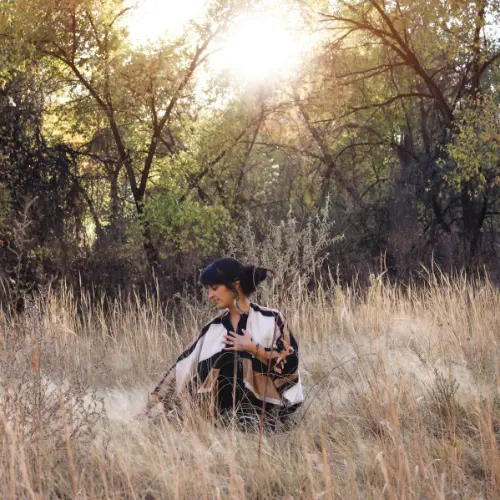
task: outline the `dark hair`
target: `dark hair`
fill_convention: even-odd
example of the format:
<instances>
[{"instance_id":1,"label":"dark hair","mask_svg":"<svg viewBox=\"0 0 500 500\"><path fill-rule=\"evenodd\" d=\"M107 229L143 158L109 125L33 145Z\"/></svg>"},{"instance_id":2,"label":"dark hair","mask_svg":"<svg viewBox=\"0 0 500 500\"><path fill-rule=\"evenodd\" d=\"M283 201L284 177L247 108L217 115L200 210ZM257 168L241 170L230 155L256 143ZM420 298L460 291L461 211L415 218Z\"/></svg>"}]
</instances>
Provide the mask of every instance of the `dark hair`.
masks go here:
<instances>
[{"instance_id":1,"label":"dark hair","mask_svg":"<svg viewBox=\"0 0 500 500\"><path fill-rule=\"evenodd\" d=\"M200 281L203 285L209 285L222 284L235 291L233 283L239 280L241 289L244 294L248 296L255 292L256 288L268 275L268 269L251 265L245 265L233 258L224 258L216 261L205 268L201 274Z\"/></svg>"}]
</instances>

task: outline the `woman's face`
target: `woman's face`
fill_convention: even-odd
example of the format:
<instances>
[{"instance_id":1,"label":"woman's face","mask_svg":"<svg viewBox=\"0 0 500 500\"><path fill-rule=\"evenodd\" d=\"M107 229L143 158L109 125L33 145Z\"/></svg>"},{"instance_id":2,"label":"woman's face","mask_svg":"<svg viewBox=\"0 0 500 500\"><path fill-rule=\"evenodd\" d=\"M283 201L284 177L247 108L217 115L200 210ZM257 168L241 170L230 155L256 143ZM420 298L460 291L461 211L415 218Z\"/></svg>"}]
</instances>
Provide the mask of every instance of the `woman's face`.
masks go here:
<instances>
[{"instance_id":1,"label":"woman's face","mask_svg":"<svg viewBox=\"0 0 500 500\"><path fill-rule=\"evenodd\" d=\"M226 285L220 284L213 285L208 285L208 299L214 302L218 309L223 309L230 308L233 303L234 303L235 295L234 291L230 290Z\"/></svg>"}]
</instances>

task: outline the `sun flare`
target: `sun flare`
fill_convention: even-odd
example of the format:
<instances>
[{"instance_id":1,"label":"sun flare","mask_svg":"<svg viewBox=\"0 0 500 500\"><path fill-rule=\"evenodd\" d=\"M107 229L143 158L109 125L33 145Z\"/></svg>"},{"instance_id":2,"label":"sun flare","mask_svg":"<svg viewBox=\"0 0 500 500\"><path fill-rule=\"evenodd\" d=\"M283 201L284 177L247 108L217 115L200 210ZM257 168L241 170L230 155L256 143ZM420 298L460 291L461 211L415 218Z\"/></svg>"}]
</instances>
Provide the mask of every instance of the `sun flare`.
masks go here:
<instances>
[{"instance_id":1,"label":"sun flare","mask_svg":"<svg viewBox=\"0 0 500 500\"><path fill-rule=\"evenodd\" d=\"M239 81L257 83L280 76L289 76L293 72L301 58L301 41L292 16L286 10L275 9L271 10L247 12L239 15L219 38L214 40L212 48L213 53L210 59L210 67L213 72L226 74ZM138 0L127 21L127 26L131 43L136 46L152 43L163 37L167 38L181 34L189 21L203 17L207 4L206 0Z\"/></svg>"},{"instance_id":2,"label":"sun flare","mask_svg":"<svg viewBox=\"0 0 500 500\"><path fill-rule=\"evenodd\" d=\"M213 56L212 65L215 69L225 71L236 77L249 81L261 81L279 75L288 75L295 67L299 58L300 47L298 39L294 37L286 22L279 18L277 13L252 13L240 17L228 31L220 45L220 50Z\"/></svg>"}]
</instances>

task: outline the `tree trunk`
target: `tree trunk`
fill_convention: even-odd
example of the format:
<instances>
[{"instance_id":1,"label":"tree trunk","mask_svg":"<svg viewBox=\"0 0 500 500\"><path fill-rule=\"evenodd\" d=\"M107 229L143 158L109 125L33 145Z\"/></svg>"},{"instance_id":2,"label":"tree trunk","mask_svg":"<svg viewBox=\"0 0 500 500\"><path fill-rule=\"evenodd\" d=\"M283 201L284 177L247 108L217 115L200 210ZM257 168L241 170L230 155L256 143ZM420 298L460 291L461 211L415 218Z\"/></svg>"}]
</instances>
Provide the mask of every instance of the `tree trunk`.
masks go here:
<instances>
[{"instance_id":1,"label":"tree trunk","mask_svg":"<svg viewBox=\"0 0 500 500\"><path fill-rule=\"evenodd\" d=\"M109 227L110 226L109 236L112 242L116 242L121 241L123 236L123 228L120 222L122 220L120 210L120 203L118 193L118 180L122 165L120 164L113 169L111 167L108 171L110 186L109 192L110 198Z\"/></svg>"},{"instance_id":2,"label":"tree trunk","mask_svg":"<svg viewBox=\"0 0 500 500\"><path fill-rule=\"evenodd\" d=\"M482 201L474 199L471 195L473 188L470 181L463 181L461 188L461 200L463 223L463 235L465 242L467 269L472 270L477 264L477 259L481 233L487 210L487 197L485 196Z\"/></svg>"},{"instance_id":3,"label":"tree trunk","mask_svg":"<svg viewBox=\"0 0 500 500\"><path fill-rule=\"evenodd\" d=\"M150 225L148 221L144 219L143 196L134 196L137 213L141 220L141 226L143 241L143 246L146 256L150 273L150 278L161 278L163 275L160 263L159 252L154 244Z\"/></svg>"}]
</instances>

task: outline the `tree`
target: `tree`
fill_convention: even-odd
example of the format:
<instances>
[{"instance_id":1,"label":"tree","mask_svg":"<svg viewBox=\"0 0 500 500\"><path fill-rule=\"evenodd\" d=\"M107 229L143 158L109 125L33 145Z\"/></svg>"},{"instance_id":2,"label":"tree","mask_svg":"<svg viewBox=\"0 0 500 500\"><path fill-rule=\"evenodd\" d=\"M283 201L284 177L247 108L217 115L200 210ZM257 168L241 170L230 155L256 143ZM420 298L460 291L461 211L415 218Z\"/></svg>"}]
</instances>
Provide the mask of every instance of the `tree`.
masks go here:
<instances>
[{"instance_id":1,"label":"tree","mask_svg":"<svg viewBox=\"0 0 500 500\"><path fill-rule=\"evenodd\" d=\"M151 173L161 145L165 147L167 154L174 154L177 143L176 128L183 126L192 96L195 72L208 56L210 44L224 28L233 14L233 7L214 9L211 20L197 27L198 42L192 43L187 36L171 43L163 44L146 52L127 48L124 28L120 26L120 20L127 10L121 0L83 1L62 1L50 2L42 0L35 2L19 0L13 10L12 32L32 44L40 55L51 62L53 73L74 97L87 96L90 110L100 115L106 122L113 139L120 165L125 169L134 205L141 222L146 256L153 271L159 273L159 255L154 245L148 221L143 217L145 198ZM114 175L120 170L116 167Z\"/></svg>"},{"instance_id":2,"label":"tree","mask_svg":"<svg viewBox=\"0 0 500 500\"><path fill-rule=\"evenodd\" d=\"M85 239L83 223L86 214L85 199L86 193L82 186L75 152L65 144L47 144L42 133L42 115L44 100L39 77L30 65L17 64L15 60L10 59L9 71L5 73L0 91L0 257L4 274L20 299L23 292L48 279L62 276L70 269L74 248L83 244ZM3 54L13 45L5 43L2 47Z\"/></svg>"},{"instance_id":3,"label":"tree","mask_svg":"<svg viewBox=\"0 0 500 500\"><path fill-rule=\"evenodd\" d=\"M341 118L350 117L366 137L381 138L398 153L403 169L405 162L414 165L409 169L422 179L423 185L417 186L413 195L419 195L426 208L431 208L434 217L425 229L434 239L437 229L450 233L457 220L461 222L461 233L466 246L466 258L470 265L477 257L478 243L484 223L489 214L486 209L491 192L482 191L482 199L472 196L478 175L461 179L460 197L448 192L444 176L453 176L454 163L448 161L447 147L457 132L457 117L464 107L475 108L489 91L489 76L499 62L500 54L497 34L488 27L498 21L500 12L497 3L484 0L449 2L438 0L430 2L382 2L378 0L363 0L355 2L339 2L336 7L322 15L323 21L334 36L328 47L338 69L345 60L344 71L335 73L336 79L351 92L351 102ZM395 117L399 114L399 125L385 130L380 124Z\"/></svg>"}]
</instances>

